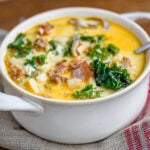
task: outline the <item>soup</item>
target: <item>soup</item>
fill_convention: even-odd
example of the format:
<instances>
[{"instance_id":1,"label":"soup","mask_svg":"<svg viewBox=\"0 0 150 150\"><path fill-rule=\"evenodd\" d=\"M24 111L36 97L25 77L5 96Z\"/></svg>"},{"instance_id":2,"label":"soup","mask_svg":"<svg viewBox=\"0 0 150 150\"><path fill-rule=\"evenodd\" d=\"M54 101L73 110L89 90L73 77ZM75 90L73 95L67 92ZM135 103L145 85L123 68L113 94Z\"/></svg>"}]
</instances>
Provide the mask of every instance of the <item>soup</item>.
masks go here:
<instances>
[{"instance_id":1,"label":"soup","mask_svg":"<svg viewBox=\"0 0 150 150\"><path fill-rule=\"evenodd\" d=\"M133 34L125 28L113 22L95 17L65 17L61 18L58 18L39 24L28 29L22 33L19 33L13 41L9 44L5 58L5 63L8 74L13 81L20 87L27 91L39 96L56 99L67 100L90 99L107 96L117 91L125 88L135 81L144 69L146 57L145 53L135 54L134 50L140 47L141 44L134 34Z\"/></svg>"}]
</instances>

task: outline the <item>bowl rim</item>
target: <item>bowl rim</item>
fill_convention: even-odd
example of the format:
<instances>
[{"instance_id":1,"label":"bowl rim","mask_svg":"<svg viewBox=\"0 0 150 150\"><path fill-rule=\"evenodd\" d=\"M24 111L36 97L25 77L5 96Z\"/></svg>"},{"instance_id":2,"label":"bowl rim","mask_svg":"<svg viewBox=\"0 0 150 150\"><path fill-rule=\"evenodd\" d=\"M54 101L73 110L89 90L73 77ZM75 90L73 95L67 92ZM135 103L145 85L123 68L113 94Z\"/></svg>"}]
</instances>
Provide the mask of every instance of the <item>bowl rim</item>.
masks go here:
<instances>
[{"instance_id":1,"label":"bowl rim","mask_svg":"<svg viewBox=\"0 0 150 150\"><path fill-rule=\"evenodd\" d=\"M6 71L4 64L4 52L0 51L0 73L1 73L3 78L20 94L21 92L22 97L34 99L50 103L63 104L69 104L73 105L80 104L89 104L107 101L112 100L125 94L141 83L141 81L145 78L149 71L150 65L150 60L148 63L141 75L130 85L124 89L122 89L112 94L105 97L95 98L96 99L77 100L64 100L49 98L44 97L33 94L23 89L17 85L11 80ZM30 22L35 19L35 20L43 16L44 15L51 13L55 13L59 11L71 11L73 10L78 11L82 9L82 10L87 11L94 11L106 13L110 15L112 15L121 20L123 20L127 22L129 24L133 26L143 34L144 37L145 35L146 40L149 41L149 37L147 33L145 32L143 28L142 28L137 24L131 20L127 18L122 16L119 14L108 10L96 8L88 7L66 7L64 8L60 8L47 11L40 13L31 17L14 27L8 34L4 39L1 44L0 49L2 49L8 45L8 43L6 42L10 35L12 33L18 29L24 24ZM30 28L29 24L27 28L26 26L26 29ZM41 22L39 21L38 21L39 23ZM54 17L57 18L59 17Z\"/></svg>"}]
</instances>

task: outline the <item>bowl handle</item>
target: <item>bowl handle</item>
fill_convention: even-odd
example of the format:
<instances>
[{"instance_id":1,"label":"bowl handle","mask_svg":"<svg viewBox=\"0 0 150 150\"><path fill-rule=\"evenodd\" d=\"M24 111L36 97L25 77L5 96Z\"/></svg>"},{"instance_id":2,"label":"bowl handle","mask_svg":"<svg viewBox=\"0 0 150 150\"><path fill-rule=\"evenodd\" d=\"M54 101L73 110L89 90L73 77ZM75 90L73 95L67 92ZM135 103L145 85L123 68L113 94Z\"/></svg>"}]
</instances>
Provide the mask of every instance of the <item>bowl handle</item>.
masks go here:
<instances>
[{"instance_id":1,"label":"bowl handle","mask_svg":"<svg viewBox=\"0 0 150 150\"><path fill-rule=\"evenodd\" d=\"M23 97L19 97L11 95L10 95L0 92L0 111L23 111L38 112L43 112L43 107L38 104L33 102L32 100L32 102L27 99Z\"/></svg>"},{"instance_id":2,"label":"bowl handle","mask_svg":"<svg viewBox=\"0 0 150 150\"><path fill-rule=\"evenodd\" d=\"M1 69L0 71L0 111L24 111L37 112L41 112L39 113L43 112L43 107L38 104L33 102L33 101L28 100L27 98L14 96L13 95L9 95L1 92L1 91L3 88L3 86L1 80ZM1 42L3 38L4 38L7 33L7 31L3 30L0 29L0 42Z\"/></svg>"},{"instance_id":3,"label":"bowl handle","mask_svg":"<svg viewBox=\"0 0 150 150\"><path fill-rule=\"evenodd\" d=\"M1 90L3 89L3 86L1 82L1 75L0 77L0 111L24 111L37 112L41 112L39 113L43 112L43 107L38 104L33 102L34 101L30 101L29 99L23 97L19 97L11 95L9 95L5 93L4 94Z\"/></svg>"},{"instance_id":4,"label":"bowl handle","mask_svg":"<svg viewBox=\"0 0 150 150\"><path fill-rule=\"evenodd\" d=\"M150 13L148 12L130 12L132 13L128 12L130 13L123 13L122 16L126 17L134 21L138 20L139 19L145 18L146 19L150 19Z\"/></svg>"}]
</instances>

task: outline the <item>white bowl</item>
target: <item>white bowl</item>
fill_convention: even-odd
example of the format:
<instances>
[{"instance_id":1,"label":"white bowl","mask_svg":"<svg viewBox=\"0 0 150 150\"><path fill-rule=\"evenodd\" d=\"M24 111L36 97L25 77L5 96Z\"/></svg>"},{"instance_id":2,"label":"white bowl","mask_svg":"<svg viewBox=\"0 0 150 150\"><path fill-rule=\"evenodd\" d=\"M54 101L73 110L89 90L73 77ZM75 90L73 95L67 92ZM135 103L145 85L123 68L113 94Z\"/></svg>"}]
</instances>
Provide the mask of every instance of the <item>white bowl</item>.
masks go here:
<instances>
[{"instance_id":1,"label":"white bowl","mask_svg":"<svg viewBox=\"0 0 150 150\"><path fill-rule=\"evenodd\" d=\"M36 24L55 18L66 16L95 16L107 19L117 23L125 27L129 30L134 33L143 44L149 41L149 37L142 28L132 21L126 17L127 15L130 16L130 13L125 16L117 14L112 12L100 9L79 7L77 8L67 8L54 10L45 12L37 15L25 21L14 28L7 36L3 41L0 48L0 69L4 83L5 91L7 94L0 93L1 104L0 105L0 110L11 110L13 115L20 124L29 131L36 135L45 139L57 142L64 143L79 144L92 142L104 139L113 133L123 128L131 123L139 114L143 108L146 100L148 88L148 74L150 67L150 55L148 50L147 53L147 60L145 69L138 79L136 81L126 88L106 97L89 100L67 101L59 100L55 100L34 95L22 89L15 84L9 77L4 66L4 57L7 49L7 45L15 38L18 33L23 31ZM16 95L17 96L11 96L6 94ZM132 16L133 19L133 13Z\"/></svg>"}]
</instances>

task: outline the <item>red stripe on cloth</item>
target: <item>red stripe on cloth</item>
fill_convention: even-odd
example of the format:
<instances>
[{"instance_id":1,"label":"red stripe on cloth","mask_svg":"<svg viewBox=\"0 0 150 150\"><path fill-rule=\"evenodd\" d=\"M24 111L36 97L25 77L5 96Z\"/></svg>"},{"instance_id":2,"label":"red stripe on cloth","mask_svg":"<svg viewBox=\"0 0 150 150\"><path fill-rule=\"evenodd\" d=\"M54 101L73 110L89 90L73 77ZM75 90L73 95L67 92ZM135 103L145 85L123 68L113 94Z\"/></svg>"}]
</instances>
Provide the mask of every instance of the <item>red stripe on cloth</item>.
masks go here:
<instances>
[{"instance_id":1,"label":"red stripe on cloth","mask_svg":"<svg viewBox=\"0 0 150 150\"><path fill-rule=\"evenodd\" d=\"M132 141L130 129L128 128L124 130L124 135L125 133L126 140L128 147L129 150L134 150L134 146Z\"/></svg>"},{"instance_id":2,"label":"red stripe on cloth","mask_svg":"<svg viewBox=\"0 0 150 150\"><path fill-rule=\"evenodd\" d=\"M136 149L137 150L142 150L142 146L140 138L138 131L138 129L137 125L135 125L131 127L132 131L132 136L133 136Z\"/></svg>"},{"instance_id":3,"label":"red stripe on cloth","mask_svg":"<svg viewBox=\"0 0 150 150\"><path fill-rule=\"evenodd\" d=\"M147 144L147 148L150 149L150 127L148 126L148 122L146 121L145 120L142 124L142 128L145 138L145 140Z\"/></svg>"}]
</instances>

